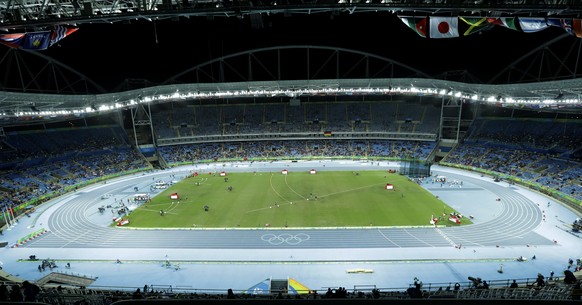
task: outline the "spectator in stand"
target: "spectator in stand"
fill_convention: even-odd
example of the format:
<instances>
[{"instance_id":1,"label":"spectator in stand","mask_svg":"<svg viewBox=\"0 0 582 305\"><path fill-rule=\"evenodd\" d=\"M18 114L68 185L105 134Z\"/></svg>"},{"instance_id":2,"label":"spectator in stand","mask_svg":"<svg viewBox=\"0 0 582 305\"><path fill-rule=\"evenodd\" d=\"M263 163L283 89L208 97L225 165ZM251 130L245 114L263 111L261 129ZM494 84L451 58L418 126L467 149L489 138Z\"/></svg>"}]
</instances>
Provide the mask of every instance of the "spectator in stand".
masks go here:
<instances>
[{"instance_id":1,"label":"spectator in stand","mask_svg":"<svg viewBox=\"0 0 582 305\"><path fill-rule=\"evenodd\" d=\"M37 301L37 297L41 290L39 286L30 282L26 280L22 282L22 288L24 296L24 301L29 302L35 302Z\"/></svg>"},{"instance_id":2,"label":"spectator in stand","mask_svg":"<svg viewBox=\"0 0 582 305\"><path fill-rule=\"evenodd\" d=\"M577 280L572 271L571 271L567 269L567 270L564 271L564 283L569 284L575 284Z\"/></svg>"},{"instance_id":3,"label":"spectator in stand","mask_svg":"<svg viewBox=\"0 0 582 305\"><path fill-rule=\"evenodd\" d=\"M232 289L230 287L227 291L227 299L235 299L236 297Z\"/></svg>"},{"instance_id":4,"label":"spectator in stand","mask_svg":"<svg viewBox=\"0 0 582 305\"><path fill-rule=\"evenodd\" d=\"M13 284L11 288L10 295L10 301L15 302L20 302L24 301L24 295L20 286L21 285L15 284Z\"/></svg>"},{"instance_id":5,"label":"spectator in stand","mask_svg":"<svg viewBox=\"0 0 582 305\"><path fill-rule=\"evenodd\" d=\"M1 285L0 283L0 302L5 302L10 300L10 293L8 289L8 287L3 281Z\"/></svg>"},{"instance_id":6,"label":"spectator in stand","mask_svg":"<svg viewBox=\"0 0 582 305\"><path fill-rule=\"evenodd\" d=\"M572 291L572 299L575 300L582 300L582 289L581 284L582 286L582 282L581 280L577 280L575 284Z\"/></svg>"},{"instance_id":7,"label":"spectator in stand","mask_svg":"<svg viewBox=\"0 0 582 305\"><path fill-rule=\"evenodd\" d=\"M545 277L540 273L538 273L536 280L536 286L540 288L544 286L545 286Z\"/></svg>"},{"instance_id":8,"label":"spectator in stand","mask_svg":"<svg viewBox=\"0 0 582 305\"><path fill-rule=\"evenodd\" d=\"M132 299L141 299L143 298L143 294L141 292L140 288L137 288L134 292L132 296Z\"/></svg>"},{"instance_id":9,"label":"spectator in stand","mask_svg":"<svg viewBox=\"0 0 582 305\"><path fill-rule=\"evenodd\" d=\"M416 283L413 287L408 288L407 291L408 295L412 298L422 298L423 294L421 289L421 285L420 283Z\"/></svg>"}]
</instances>

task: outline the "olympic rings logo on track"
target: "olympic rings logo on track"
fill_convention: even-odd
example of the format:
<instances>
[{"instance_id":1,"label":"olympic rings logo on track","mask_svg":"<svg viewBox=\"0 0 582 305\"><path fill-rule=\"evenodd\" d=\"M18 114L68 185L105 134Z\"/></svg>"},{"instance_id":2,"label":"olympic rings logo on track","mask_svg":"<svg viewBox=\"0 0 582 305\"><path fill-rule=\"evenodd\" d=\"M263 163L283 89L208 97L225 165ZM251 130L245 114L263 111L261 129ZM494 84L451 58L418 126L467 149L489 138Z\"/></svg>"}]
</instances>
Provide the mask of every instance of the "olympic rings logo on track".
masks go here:
<instances>
[{"instance_id":1,"label":"olympic rings logo on track","mask_svg":"<svg viewBox=\"0 0 582 305\"><path fill-rule=\"evenodd\" d=\"M309 235L304 233L294 234L285 233L280 235L272 234L265 234L261 236L261 240L268 242L269 244L276 245L287 244L292 245L296 245L302 242L306 241L310 239Z\"/></svg>"}]
</instances>

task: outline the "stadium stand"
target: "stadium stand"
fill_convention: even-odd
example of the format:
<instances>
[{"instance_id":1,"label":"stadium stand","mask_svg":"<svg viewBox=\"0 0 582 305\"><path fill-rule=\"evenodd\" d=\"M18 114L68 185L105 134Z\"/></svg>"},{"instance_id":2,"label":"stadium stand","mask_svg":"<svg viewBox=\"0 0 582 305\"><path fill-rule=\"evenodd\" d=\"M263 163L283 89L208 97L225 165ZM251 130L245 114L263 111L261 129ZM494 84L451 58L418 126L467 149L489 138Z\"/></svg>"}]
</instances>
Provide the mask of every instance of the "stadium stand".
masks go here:
<instances>
[{"instance_id":1,"label":"stadium stand","mask_svg":"<svg viewBox=\"0 0 582 305\"><path fill-rule=\"evenodd\" d=\"M337 132L358 133L363 132L438 133L439 123L438 114L425 105L385 102L354 103L350 102L329 102L294 107L279 103L224 105L217 107L178 104L170 109L161 108L153 113L153 123L156 139L189 138L191 143L159 146L152 153L158 152L168 166L223 160L263 160L329 158L365 158L387 160L420 160L430 162L438 141L361 137L332 137L310 138L310 133ZM121 125L97 125L48 129L42 126L20 130L7 128L0 152L0 208L19 208L20 214L26 213L22 207L40 204L51 198L82 186L137 171L146 171L153 168L141 151L132 144L127 132ZM307 294L294 295L277 293L258 296L239 291L231 295L223 291L205 293L149 288L134 291L88 289L80 285L44 285L31 297L27 284L4 276L0 290L0 301L18 302L23 301L53 304L140 304L152 301L185 301L203 304L231 298L241 301L255 301L290 299L314 300L345 299L337 304L380 300L392 304L417 298L434 300L431 304L479 304L481 300L530 304L540 301L551 301L555 304L563 304L567 301L580 300L580 273L576 273L578 280L573 283L565 283L563 277L556 277L537 286L532 278L519 280L519 288L510 288L510 282L492 283L486 288L480 283L466 282L458 290L448 285L426 285L402 290L376 289L338 293L340 287L328 295L325 291L311 291ZM448 153L441 163L469 169L478 169L531 185L574 200L582 200L582 174L581 153L582 123L573 121L520 119L493 117L478 117L472 123L465 138ZM200 136L236 135L235 140L202 140ZM298 133L285 139L271 139L268 135L287 132ZM257 134L258 138L248 140L245 136ZM580 270L582 266L578 260L574 269Z\"/></svg>"},{"instance_id":2,"label":"stadium stand","mask_svg":"<svg viewBox=\"0 0 582 305\"><path fill-rule=\"evenodd\" d=\"M254 294L243 291L229 291L202 292L172 289L167 287L145 286L134 290L112 289L92 289L79 285L68 285L32 283L26 280L15 281L3 280L0 285L0 302L34 302L44 304L150 304L161 301L168 303L184 304L184 301L213 304L217 301L233 299L247 303L264 302L270 304L277 304L281 301L311 301L310 304L319 304L318 301L355 303L366 302L397 304L418 304L413 301L428 300L434 305L434 300L443 300L455 304L478 304L488 301L503 302L508 301L526 304L534 304L538 301L550 301L554 304L569 304L568 301L579 301L581 292L580 281L574 284L567 284L561 276L541 282L531 279L513 281L515 287L508 281L486 285L481 281L477 284L473 281L456 285L429 286L415 281L406 289L383 290L375 288L348 291L345 287L335 287L320 291L312 290L299 293L276 292L259 294Z\"/></svg>"}]
</instances>

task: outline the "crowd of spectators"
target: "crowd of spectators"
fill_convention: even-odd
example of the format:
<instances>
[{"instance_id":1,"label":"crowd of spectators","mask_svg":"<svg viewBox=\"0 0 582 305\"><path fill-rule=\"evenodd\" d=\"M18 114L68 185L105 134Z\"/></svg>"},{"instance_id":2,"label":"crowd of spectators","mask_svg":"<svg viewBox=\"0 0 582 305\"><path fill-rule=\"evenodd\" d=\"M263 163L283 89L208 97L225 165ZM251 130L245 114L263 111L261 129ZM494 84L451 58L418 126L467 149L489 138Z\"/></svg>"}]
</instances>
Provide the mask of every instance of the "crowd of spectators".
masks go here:
<instances>
[{"instance_id":1,"label":"crowd of spectators","mask_svg":"<svg viewBox=\"0 0 582 305\"><path fill-rule=\"evenodd\" d=\"M130 145L126 132L119 125L100 126L6 133L0 144L0 207L21 205L47 194L62 192L68 187L73 187L108 175L151 167L142 154ZM439 122L438 115L427 106L406 103L356 102L328 102L290 106L284 103L242 105L186 106L170 110L161 110L152 116L157 138L238 133L256 133L290 131L350 131L437 132ZM467 137L444 158L445 162L479 168L514 176L552 189L582 200L582 149L578 140L582 137L582 124L570 121L526 120L476 118L469 129ZM166 164L181 164L207 160L231 159L238 160L327 157L407 159L428 160L438 143L432 141L327 138L304 140L274 140L223 142L210 142L156 147L157 151Z\"/></svg>"},{"instance_id":2,"label":"crowd of spectators","mask_svg":"<svg viewBox=\"0 0 582 305\"><path fill-rule=\"evenodd\" d=\"M538 273L537 278L514 280L494 281L490 284L480 279L478 285L473 281L451 284L424 284L416 279L408 288L372 288L348 290L344 287L330 288L319 291L313 290L290 293L286 291L264 291L260 293L247 291L217 290L210 292L179 290L166 287L160 288L146 285L142 288L130 288L120 289L109 288L102 289L50 284L43 286L30 281L16 282L5 281L0 283L0 302L41 302L49 304L111 304L117 301L145 299L152 300L212 300L245 299L263 300L278 299L330 300L337 299L422 299L439 298L462 299L478 299L553 300L580 300L581 290L581 281L575 278L559 277L547 278Z\"/></svg>"},{"instance_id":3,"label":"crowd of spectators","mask_svg":"<svg viewBox=\"0 0 582 305\"><path fill-rule=\"evenodd\" d=\"M445 162L479 168L502 174L510 175L546 187L582 200L582 147L579 140L582 136L582 123L562 123L550 121L522 121L518 120L478 119L473 124L466 139L447 155Z\"/></svg>"},{"instance_id":4,"label":"crowd of spectators","mask_svg":"<svg viewBox=\"0 0 582 305\"><path fill-rule=\"evenodd\" d=\"M64 192L67 187L73 187L109 175L151 167L139 152L129 144L125 131L117 126L92 127L34 132L7 133L0 146L0 209L21 205L47 194ZM183 111L160 112L155 115L155 126L159 137L168 137L206 134L279 132L283 130L306 131L339 130L354 131L371 129L416 132L429 125L431 131L439 121L427 114L423 106L411 107L377 103L324 103L297 108L282 104L264 105L245 105L213 107L203 106L187 108ZM581 123L544 121L492 120L481 118L475 120L468 131L468 137L445 157L446 162L480 168L516 177L543 185L582 200ZM241 160L324 157L385 158L427 160L437 145L436 141L372 140L344 140L331 138L318 140L277 140L199 143L157 147L160 157L169 164L193 163L202 160L234 159ZM342 288L323 294L312 293L304 297L319 298L355 297L366 298L395 297L401 298L426 297L440 293L452 293L447 288L433 292L423 290L421 285L415 284L410 291L384 292L377 290L351 293ZM63 293L64 289L50 288L38 289L36 285L26 282L0 286L0 301L7 300L15 301L38 300L39 295L46 298ZM144 289L138 292L99 292L110 300L134 298L166 298L168 293ZM531 297L543 293L564 295L563 286L548 285L546 281L540 286L538 278L536 287L524 287L521 295ZM182 298L246 298L246 294L209 294L183 293ZM457 296L476 296L470 289L461 290L454 288ZM570 291L580 290L580 281L569 278ZM387 115L377 116L381 109ZM507 286L503 292L515 288Z\"/></svg>"},{"instance_id":5,"label":"crowd of spectators","mask_svg":"<svg viewBox=\"0 0 582 305\"><path fill-rule=\"evenodd\" d=\"M66 130L59 130L32 132L10 133L2 140L4 149L0 156L4 162L0 162L0 209L22 205L45 195L64 192L66 187L73 187L104 176L147 167L147 162L129 145L124 131L118 127L104 126L100 128L81 128Z\"/></svg>"},{"instance_id":6,"label":"crowd of spectators","mask_svg":"<svg viewBox=\"0 0 582 305\"><path fill-rule=\"evenodd\" d=\"M240 160L254 160L264 158L269 158L273 159L282 158L336 157L358 157L375 157L401 159L413 159L426 160L437 142L381 140L365 140L360 141L350 140L302 140L272 141L241 142L212 143L188 144L158 147L160 154L169 164L192 162L198 160L207 160L233 158Z\"/></svg>"},{"instance_id":7,"label":"crowd of spectators","mask_svg":"<svg viewBox=\"0 0 582 305\"><path fill-rule=\"evenodd\" d=\"M156 112L153 116L154 127L158 138L193 137L199 135L256 134L299 132L405 132L428 133L437 134L439 126L439 113L432 110L432 106L403 103L360 102L330 102L308 103L298 106L290 106L284 103L231 105L201 105L185 107Z\"/></svg>"}]
</instances>

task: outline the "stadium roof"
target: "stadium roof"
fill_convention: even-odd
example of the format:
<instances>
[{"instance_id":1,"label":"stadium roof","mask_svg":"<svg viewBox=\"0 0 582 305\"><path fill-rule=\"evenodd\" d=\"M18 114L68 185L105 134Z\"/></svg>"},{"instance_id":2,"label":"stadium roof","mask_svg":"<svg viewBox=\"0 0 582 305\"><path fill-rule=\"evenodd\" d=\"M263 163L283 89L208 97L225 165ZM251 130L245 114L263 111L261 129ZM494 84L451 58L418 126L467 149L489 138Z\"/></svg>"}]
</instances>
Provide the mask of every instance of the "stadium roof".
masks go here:
<instances>
[{"instance_id":1,"label":"stadium roof","mask_svg":"<svg viewBox=\"0 0 582 305\"><path fill-rule=\"evenodd\" d=\"M449 16L493 14L502 14L529 16L559 16L570 17L578 15L582 12L582 4L576 0L549 0L543 1L525 0L521 1L505 0L494 1L484 0L468 1L412 0L320 0L310 1L290 0L284 1L270 0L266 1L254 0L235 1L225 0L169 1L147 0L142 1L132 0L111 1L107 0L91 0L87 1L71 0L49 0L45 1L29 0L14 1L10 0L0 0L0 29L10 30L17 29L36 29L64 24L113 23L141 19L147 20L160 19L170 19L180 17L240 17L264 14L282 14L289 15L296 14L343 13L398 12L402 14L436 14Z\"/></svg>"},{"instance_id":2,"label":"stadium roof","mask_svg":"<svg viewBox=\"0 0 582 305\"><path fill-rule=\"evenodd\" d=\"M133 107L138 104L147 103L158 103L188 100L207 100L237 98L277 97L300 98L304 96L352 96L385 95L428 96L459 99L459 100L493 104L506 107L514 107L538 109L577 109L582 106L580 99L582 92L582 79L514 85L480 85L431 79L408 78L404 79L358 79L295 81L268 81L254 82L179 84L159 86L122 92L96 95L56 95L1 92L0 116L16 116L21 117L75 115L98 113Z\"/></svg>"},{"instance_id":3,"label":"stadium roof","mask_svg":"<svg viewBox=\"0 0 582 305\"><path fill-rule=\"evenodd\" d=\"M97 1L25 1L18 5L11 1L0 0L0 28L8 33L25 33L50 29L58 25L77 27L81 30L43 53L22 48L8 48L0 61L0 67L4 72L0 79L0 118L9 119L93 114L131 107L141 103L159 103L171 101L268 97L296 98L325 95L336 96L396 95L441 97L510 107L579 112L581 108L580 58L582 27L580 1L545 1L544 5L536 1L457 1L464 3L447 4L440 1L316 1L307 3L290 0L284 3L249 1L245 2L211 1L186 2L128 1L105 2ZM431 53L450 52L460 48L459 39L438 39L420 38L398 19L403 16L427 18L468 16L472 18L532 17L547 21L549 35L534 33L525 38L493 29L488 40L487 34L467 36L461 43L472 46L479 40L488 41L487 49L493 51L479 56L482 45L468 53L474 58L430 59L422 66L453 65L471 67L483 60L482 70L492 67L488 80L481 81L469 73L450 71L426 72L413 66ZM174 23L171 31L194 31L184 26L183 19L205 19L204 28L194 27L218 42L225 32L214 32L217 19L249 21L251 30L242 34L235 31L236 23L225 23L235 34L221 39L234 40L240 52L232 51L230 55L212 56L190 68L185 65L190 57L174 44L185 32L172 36L170 51L150 60L147 52L167 46L158 42L158 28ZM317 21L322 25L340 19L358 32L349 32L339 27L335 37L329 30L329 40L354 40L356 45L367 39L377 46L389 41L389 50L403 49L405 61L392 60L380 55L338 47L303 45L272 46L275 40L296 41L296 37L315 32L311 41L326 41L327 32L318 32L311 23L305 28L300 28L306 19L297 16L325 15ZM159 75L169 70L171 62L182 66L182 71L166 77L164 81L153 82L137 77L138 86L127 79L125 88L110 90L73 67L75 58L85 63L96 62L92 69L105 78L125 73L121 67L136 62ZM118 34L124 26L150 30L153 25L156 44L147 48L141 45L134 49L120 43L133 39L130 35ZM108 42L90 46L110 46L104 53L91 54L92 49L81 49L88 36L82 37L83 33L91 33L89 39L106 36ZM294 19L290 32L282 32L273 26L274 32L283 37L263 36L268 23ZM309 54L298 61L287 60L300 57L294 54L281 61L281 54L291 49ZM510 49L517 49L519 44L524 45L525 54L508 61ZM251 41L255 35L266 47L252 49ZM96 24L118 24L115 28L103 28L90 32ZM289 72L305 68L304 72L289 77ZM109 67L101 65L104 59L116 63ZM378 34L386 35L386 41L376 40ZM561 21L561 25L550 24L550 19ZM412 51L407 47L429 49ZM200 51L191 57L202 57ZM367 17L353 20L355 15ZM370 33L361 33L362 29L369 29Z\"/></svg>"}]
</instances>

